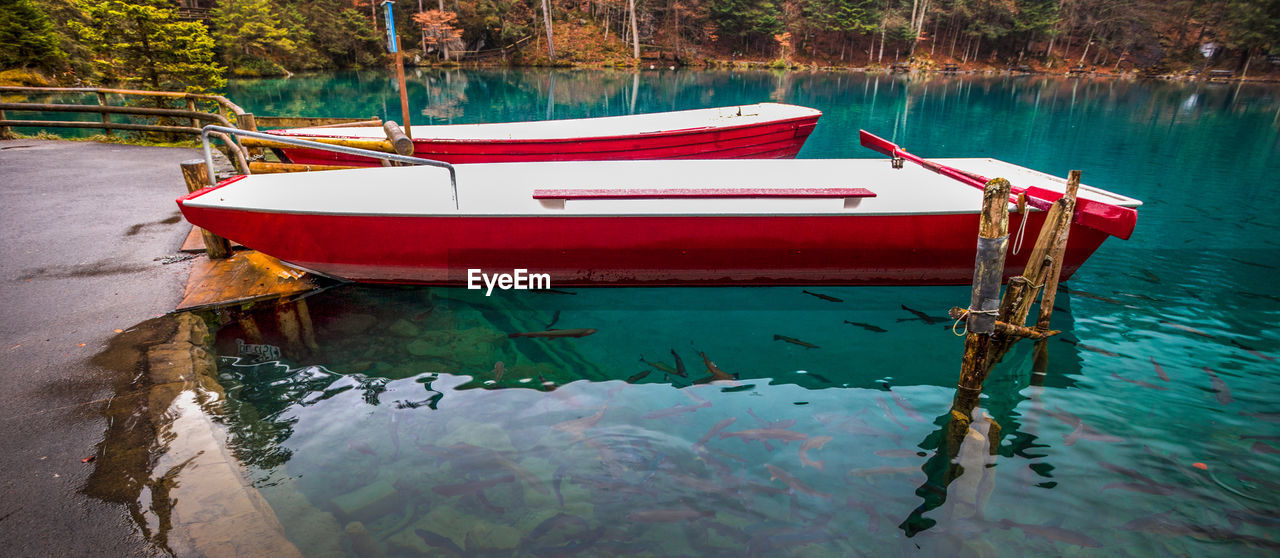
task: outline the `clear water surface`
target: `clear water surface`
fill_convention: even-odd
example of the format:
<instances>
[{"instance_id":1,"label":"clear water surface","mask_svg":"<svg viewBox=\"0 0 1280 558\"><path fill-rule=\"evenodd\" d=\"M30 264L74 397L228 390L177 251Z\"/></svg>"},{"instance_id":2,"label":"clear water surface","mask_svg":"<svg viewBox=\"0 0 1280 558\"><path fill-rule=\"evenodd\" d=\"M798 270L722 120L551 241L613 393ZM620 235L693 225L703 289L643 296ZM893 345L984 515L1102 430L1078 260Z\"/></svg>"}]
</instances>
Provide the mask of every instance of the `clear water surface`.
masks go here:
<instances>
[{"instance_id":1,"label":"clear water surface","mask_svg":"<svg viewBox=\"0 0 1280 558\"><path fill-rule=\"evenodd\" d=\"M231 440L299 548L311 555L673 556L1040 555L1272 555L1280 545L1280 375L1280 242L1280 88L1265 86L1021 77L918 77L830 73L652 72L473 70L410 72L414 123L477 122L603 116L776 100L814 107L825 113L800 157L870 157L857 143L856 129L867 128L925 156L994 157L1055 174L1082 168L1085 182L1145 200L1132 240L1109 240L1058 295L1047 373L1033 376L1030 342L1018 346L989 376L978 419L957 447L946 442L962 347L944 310L969 300L964 287L702 288L600 288L541 293L400 287L343 287L309 298L321 351L260 363L236 357L236 328L224 328L219 340ZM229 97L257 114L399 117L395 88L384 73L347 73L231 83ZM509 339L507 333L550 328L597 328L595 335L566 339ZM705 385L704 355L739 381Z\"/></svg>"}]
</instances>

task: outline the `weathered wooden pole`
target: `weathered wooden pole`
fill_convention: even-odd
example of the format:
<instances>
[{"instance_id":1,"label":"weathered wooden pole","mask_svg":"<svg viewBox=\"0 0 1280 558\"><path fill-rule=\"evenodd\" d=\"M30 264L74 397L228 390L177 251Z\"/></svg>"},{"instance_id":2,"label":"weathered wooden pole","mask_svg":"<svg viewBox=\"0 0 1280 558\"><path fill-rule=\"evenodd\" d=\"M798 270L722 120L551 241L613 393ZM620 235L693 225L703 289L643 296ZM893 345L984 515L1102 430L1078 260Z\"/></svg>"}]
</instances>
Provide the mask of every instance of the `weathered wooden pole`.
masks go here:
<instances>
[{"instance_id":1,"label":"weathered wooden pole","mask_svg":"<svg viewBox=\"0 0 1280 558\"><path fill-rule=\"evenodd\" d=\"M997 319L1017 327L1024 326L1032 305L1042 291L1048 304L1043 299L1040 307L1041 315L1052 312L1053 295L1062 266L1068 234L1074 216L1075 200L1081 172L1072 170L1063 196L1049 208L1037 240L1022 275L1011 279L1005 293ZM1000 360L1022 336L1001 334L997 335L988 365L988 369ZM1047 321L1041 330L1047 330ZM1023 220L1030 216L1023 213Z\"/></svg>"},{"instance_id":2,"label":"weathered wooden pole","mask_svg":"<svg viewBox=\"0 0 1280 558\"><path fill-rule=\"evenodd\" d=\"M386 133L387 139L393 147L395 152L400 155L411 156L414 152L414 145L406 130L402 128L394 121L387 121L383 123L384 132Z\"/></svg>"},{"instance_id":3,"label":"weathered wooden pole","mask_svg":"<svg viewBox=\"0 0 1280 558\"><path fill-rule=\"evenodd\" d=\"M995 329L996 315L999 309L999 298L1008 238L1008 203L1010 183L1003 178L995 178L988 182L984 190L983 209L980 218L979 236L970 304L968 309L966 325L967 330L964 356L959 383L958 397L961 392L973 392L975 401L986 375L988 354ZM967 417L969 413L967 409L963 414Z\"/></svg>"},{"instance_id":4,"label":"weathered wooden pole","mask_svg":"<svg viewBox=\"0 0 1280 558\"><path fill-rule=\"evenodd\" d=\"M186 161L180 164L185 182L189 192L194 192L209 185L209 180L207 168L204 160L200 159ZM229 241L207 230L201 229L202 235L206 248L207 255L211 259L225 259L230 257L231 251Z\"/></svg>"},{"instance_id":5,"label":"weathered wooden pole","mask_svg":"<svg viewBox=\"0 0 1280 558\"><path fill-rule=\"evenodd\" d=\"M302 328L296 308L293 304L283 301L276 305L275 315L278 328L285 341L285 347L289 354L295 357L304 356L308 353L308 348L303 341Z\"/></svg>"},{"instance_id":6,"label":"weathered wooden pole","mask_svg":"<svg viewBox=\"0 0 1280 558\"><path fill-rule=\"evenodd\" d=\"M404 72L403 55L398 46L398 39L395 29L395 24L393 12L393 2L389 0L384 0L383 4L386 8L386 26L388 38L388 48L394 59L401 103L402 117L406 135L411 138L411 126L407 93L407 87Z\"/></svg>"},{"instance_id":7,"label":"weathered wooden pole","mask_svg":"<svg viewBox=\"0 0 1280 558\"><path fill-rule=\"evenodd\" d=\"M309 309L307 304L304 299L299 299L294 303L302 329L302 339L305 345L313 352L319 351L319 347L316 339L313 323L309 313Z\"/></svg>"},{"instance_id":8,"label":"weathered wooden pole","mask_svg":"<svg viewBox=\"0 0 1280 558\"><path fill-rule=\"evenodd\" d=\"M237 315L237 321L245 337L247 343L252 344L262 344L265 342L260 329L257 324L255 319L252 314L242 312Z\"/></svg>"},{"instance_id":9,"label":"weathered wooden pole","mask_svg":"<svg viewBox=\"0 0 1280 558\"><path fill-rule=\"evenodd\" d=\"M96 93L99 106L107 106L108 104L106 94L100 91ZM101 121L104 125L110 122L108 114L104 112L100 114ZM113 129L108 127L104 129L104 133L109 137L113 136ZM194 123L192 127L195 127Z\"/></svg>"},{"instance_id":10,"label":"weathered wooden pole","mask_svg":"<svg viewBox=\"0 0 1280 558\"><path fill-rule=\"evenodd\" d=\"M1056 296L1056 289L1059 281L1069 234L1071 217L1074 213L1076 198L1081 180L1081 170L1070 170L1064 196L1055 203L1055 209L1060 203L1066 216L1066 225L1061 225L1050 251L1052 266L1043 284L1043 294L1041 299L1036 329L1042 331L1048 330Z\"/></svg>"},{"instance_id":11,"label":"weathered wooden pole","mask_svg":"<svg viewBox=\"0 0 1280 558\"><path fill-rule=\"evenodd\" d=\"M0 126L0 139L10 139L10 126ZM0 121L6 120L5 114L3 110L0 110Z\"/></svg>"}]
</instances>

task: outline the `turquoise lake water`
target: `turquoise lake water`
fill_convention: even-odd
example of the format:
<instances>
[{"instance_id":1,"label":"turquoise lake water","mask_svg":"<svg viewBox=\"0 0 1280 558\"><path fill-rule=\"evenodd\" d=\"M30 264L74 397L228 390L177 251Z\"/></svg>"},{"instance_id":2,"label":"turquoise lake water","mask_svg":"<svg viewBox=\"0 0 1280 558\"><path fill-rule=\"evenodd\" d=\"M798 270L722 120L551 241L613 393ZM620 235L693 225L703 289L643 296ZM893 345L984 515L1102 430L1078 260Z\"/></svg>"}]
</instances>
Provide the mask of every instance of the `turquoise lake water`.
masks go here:
<instances>
[{"instance_id":1,"label":"turquoise lake water","mask_svg":"<svg viewBox=\"0 0 1280 558\"><path fill-rule=\"evenodd\" d=\"M226 423L235 453L247 464L294 542L307 554L493 556L1273 555L1280 546L1280 330L1280 87L1027 77L922 77L834 73L650 72L471 70L409 73L414 124L589 117L772 101L812 106L825 112L800 157L872 157L856 140L863 127L926 157L993 157L1060 176L1081 168L1086 183L1144 200L1132 240L1110 239L1058 293L1047 373L1033 377L1030 341L1017 346L988 377L978 419L953 458L943 452L963 346L944 314L968 301L968 287L692 288L569 289L563 292L496 291L492 297L460 289L345 286L308 298L321 350L262 363L236 358L235 327L220 332L221 374L230 402ZM255 114L400 118L398 98L383 72L232 82L227 96ZM506 333L551 328L597 328L582 339L509 339ZM706 385L703 354L739 382ZM790 439L750 440L761 429Z\"/></svg>"}]
</instances>

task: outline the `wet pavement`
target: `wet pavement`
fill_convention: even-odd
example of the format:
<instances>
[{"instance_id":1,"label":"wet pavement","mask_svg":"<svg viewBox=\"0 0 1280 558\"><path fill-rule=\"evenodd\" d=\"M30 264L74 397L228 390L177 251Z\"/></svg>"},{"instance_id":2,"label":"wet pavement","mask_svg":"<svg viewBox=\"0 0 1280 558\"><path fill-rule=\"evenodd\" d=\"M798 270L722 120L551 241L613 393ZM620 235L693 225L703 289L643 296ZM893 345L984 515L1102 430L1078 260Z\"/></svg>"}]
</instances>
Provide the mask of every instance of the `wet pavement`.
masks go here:
<instances>
[{"instance_id":1,"label":"wet pavement","mask_svg":"<svg viewBox=\"0 0 1280 558\"><path fill-rule=\"evenodd\" d=\"M135 354L103 352L116 333L170 311L180 298L187 273L187 263L163 264L156 259L176 254L187 229L173 200L185 191L178 163L199 157L196 149L146 147L66 141L0 140L0 337L0 547L7 556L85 555L144 555L152 552L126 506L85 494L95 464L81 461L96 454L109 424L104 412L108 405L133 405L146 391L129 392L136 369ZM134 331L141 338L162 338L165 331Z\"/></svg>"}]
</instances>

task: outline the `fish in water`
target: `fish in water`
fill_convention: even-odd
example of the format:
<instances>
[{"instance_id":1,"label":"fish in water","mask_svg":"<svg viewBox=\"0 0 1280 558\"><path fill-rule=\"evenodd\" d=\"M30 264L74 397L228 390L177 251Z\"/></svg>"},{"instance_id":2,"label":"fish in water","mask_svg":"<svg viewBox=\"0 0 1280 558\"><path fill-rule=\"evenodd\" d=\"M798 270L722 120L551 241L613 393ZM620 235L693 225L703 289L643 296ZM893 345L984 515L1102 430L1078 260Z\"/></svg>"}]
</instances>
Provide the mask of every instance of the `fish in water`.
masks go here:
<instances>
[{"instance_id":1,"label":"fish in water","mask_svg":"<svg viewBox=\"0 0 1280 558\"><path fill-rule=\"evenodd\" d=\"M1120 354L1080 342L1078 340L1070 339L1066 337L1057 337L1062 341L1077 347L1083 349L1110 357L1122 357Z\"/></svg>"},{"instance_id":2,"label":"fish in water","mask_svg":"<svg viewBox=\"0 0 1280 558\"><path fill-rule=\"evenodd\" d=\"M1170 381L1170 379L1163 367L1152 357L1150 359L1156 373L1162 380L1166 382Z\"/></svg>"},{"instance_id":3,"label":"fish in water","mask_svg":"<svg viewBox=\"0 0 1280 558\"><path fill-rule=\"evenodd\" d=\"M1231 338L1230 343L1237 347L1242 349L1254 356L1269 361L1275 361L1276 358L1262 353Z\"/></svg>"},{"instance_id":4,"label":"fish in water","mask_svg":"<svg viewBox=\"0 0 1280 558\"><path fill-rule=\"evenodd\" d=\"M879 467L860 469L854 469L850 470L849 475L857 477L867 477L885 475L890 475L909 474L922 472L922 469L918 466L893 467L887 466L885 467Z\"/></svg>"},{"instance_id":5,"label":"fish in water","mask_svg":"<svg viewBox=\"0 0 1280 558\"><path fill-rule=\"evenodd\" d=\"M532 332L525 332L509 333L508 338L579 338L591 335L599 330L592 328L574 328L576 329L551 330Z\"/></svg>"},{"instance_id":6,"label":"fish in water","mask_svg":"<svg viewBox=\"0 0 1280 558\"><path fill-rule=\"evenodd\" d=\"M887 332L887 330L872 324L859 322L855 322L847 320L844 320L844 323L862 328L873 332L882 333Z\"/></svg>"},{"instance_id":7,"label":"fish in water","mask_svg":"<svg viewBox=\"0 0 1280 558\"><path fill-rule=\"evenodd\" d=\"M647 375L651 373L651 370L642 370L642 371L627 378L626 381L628 383L635 383L646 377Z\"/></svg>"},{"instance_id":8,"label":"fish in water","mask_svg":"<svg viewBox=\"0 0 1280 558\"><path fill-rule=\"evenodd\" d=\"M734 381L736 378L720 369L715 363L710 360L704 352L699 352L700 355L703 361L707 371L715 381Z\"/></svg>"},{"instance_id":9,"label":"fish in water","mask_svg":"<svg viewBox=\"0 0 1280 558\"><path fill-rule=\"evenodd\" d=\"M701 446L721 432L736 421L737 417L728 417L714 424L708 432L697 441L694 444L695 447Z\"/></svg>"},{"instance_id":10,"label":"fish in water","mask_svg":"<svg viewBox=\"0 0 1280 558\"><path fill-rule=\"evenodd\" d=\"M826 384L834 385L834 382L824 376L814 372L808 371L797 371L797 373L807 376Z\"/></svg>"},{"instance_id":11,"label":"fish in water","mask_svg":"<svg viewBox=\"0 0 1280 558\"><path fill-rule=\"evenodd\" d=\"M1280 412L1244 412L1242 411L1238 413L1243 416L1248 416L1271 422L1280 422Z\"/></svg>"},{"instance_id":12,"label":"fish in water","mask_svg":"<svg viewBox=\"0 0 1280 558\"><path fill-rule=\"evenodd\" d=\"M766 464L765 467L771 474L770 480L780 480L793 491L802 493L826 499L831 499L831 495L813 489L804 484L798 479L785 471L771 464Z\"/></svg>"},{"instance_id":13,"label":"fish in water","mask_svg":"<svg viewBox=\"0 0 1280 558\"><path fill-rule=\"evenodd\" d=\"M515 481L515 475L505 475L500 477L451 485L439 485L432 488L433 492L446 496L454 496L479 493L488 488L505 483L510 483Z\"/></svg>"},{"instance_id":14,"label":"fish in water","mask_svg":"<svg viewBox=\"0 0 1280 558\"><path fill-rule=\"evenodd\" d=\"M525 485L544 495L549 495L550 492L542 481L538 477L516 463L500 456L494 456L494 461L503 467L513 472L521 481Z\"/></svg>"},{"instance_id":15,"label":"fish in water","mask_svg":"<svg viewBox=\"0 0 1280 558\"><path fill-rule=\"evenodd\" d=\"M810 438L801 446L798 453L802 466L813 467L820 470L824 470L825 466L824 461L814 461L810 459L807 454L810 450L817 450L822 448L826 443L831 441L834 437L827 435Z\"/></svg>"},{"instance_id":16,"label":"fish in water","mask_svg":"<svg viewBox=\"0 0 1280 558\"><path fill-rule=\"evenodd\" d=\"M915 315L918 319L923 321L928 325L933 325L941 321L945 321L945 318L938 318L930 316L923 312L901 304L901 308ZM901 319L898 321L908 321L911 319Z\"/></svg>"},{"instance_id":17,"label":"fish in water","mask_svg":"<svg viewBox=\"0 0 1280 558\"><path fill-rule=\"evenodd\" d=\"M1050 525L1039 525L1018 523L1008 519L1002 519L999 523L1004 529L1017 528L1021 530L1026 534L1036 536L1048 540L1082 547L1095 548L1103 547L1100 542L1086 534Z\"/></svg>"},{"instance_id":18,"label":"fish in water","mask_svg":"<svg viewBox=\"0 0 1280 558\"><path fill-rule=\"evenodd\" d=\"M726 432L719 434L722 439L733 437L738 437L747 442L755 440L765 441L768 440L779 440L785 442L801 440L805 440L809 438L806 434L783 429L773 428L764 428L760 429L752 429L734 432Z\"/></svg>"},{"instance_id":19,"label":"fish in water","mask_svg":"<svg viewBox=\"0 0 1280 558\"><path fill-rule=\"evenodd\" d=\"M920 457L918 450L904 449L888 449L886 450L879 450L874 452L875 455L883 457L894 458L913 458Z\"/></svg>"},{"instance_id":20,"label":"fish in water","mask_svg":"<svg viewBox=\"0 0 1280 558\"><path fill-rule=\"evenodd\" d=\"M444 552L443 556L460 557L465 556L466 552L450 539L439 534L421 529L415 529L414 533L424 541L429 546Z\"/></svg>"},{"instance_id":21,"label":"fish in water","mask_svg":"<svg viewBox=\"0 0 1280 558\"><path fill-rule=\"evenodd\" d=\"M641 418L650 419L664 418L681 414L693 412L698 409L711 406L711 401L704 401L703 403L697 404L688 404L678 405L645 414Z\"/></svg>"},{"instance_id":22,"label":"fish in water","mask_svg":"<svg viewBox=\"0 0 1280 558\"><path fill-rule=\"evenodd\" d=\"M772 337L775 341L779 340L804 347L807 349L821 348L819 346L794 338L776 334Z\"/></svg>"},{"instance_id":23,"label":"fish in water","mask_svg":"<svg viewBox=\"0 0 1280 558\"><path fill-rule=\"evenodd\" d=\"M1059 284L1058 289L1063 292L1075 296L1079 296L1117 305L1125 306L1125 304L1120 301L1110 298L1085 291L1068 288L1065 284Z\"/></svg>"},{"instance_id":24,"label":"fish in water","mask_svg":"<svg viewBox=\"0 0 1280 558\"><path fill-rule=\"evenodd\" d=\"M843 300L838 298L827 295L811 292L804 289L801 293L810 295L823 300L831 302L840 303L844 302Z\"/></svg>"},{"instance_id":25,"label":"fish in water","mask_svg":"<svg viewBox=\"0 0 1280 558\"><path fill-rule=\"evenodd\" d=\"M501 361L496 361L491 373L495 382L500 382L504 374L505 370L505 364Z\"/></svg>"},{"instance_id":26,"label":"fish in water","mask_svg":"<svg viewBox=\"0 0 1280 558\"><path fill-rule=\"evenodd\" d=\"M558 501L560 507L564 508L564 502L561 490L561 485L569 464L561 464L553 474L552 483L553 489Z\"/></svg>"},{"instance_id":27,"label":"fish in water","mask_svg":"<svg viewBox=\"0 0 1280 558\"><path fill-rule=\"evenodd\" d=\"M904 430L909 430L909 427L898 420L894 415L888 405L882 397L876 395L876 403L881 409L885 416Z\"/></svg>"},{"instance_id":28,"label":"fish in water","mask_svg":"<svg viewBox=\"0 0 1280 558\"><path fill-rule=\"evenodd\" d=\"M1163 391L1167 390L1166 387L1155 385L1145 381L1125 378L1112 371L1111 376L1122 381L1148 388Z\"/></svg>"},{"instance_id":29,"label":"fish in water","mask_svg":"<svg viewBox=\"0 0 1280 558\"><path fill-rule=\"evenodd\" d=\"M1213 339L1213 335L1195 328L1181 324L1165 321L1163 321L1159 324L1206 338Z\"/></svg>"},{"instance_id":30,"label":"fish in water","mask_svg":"<svg viewBox=\"0 0 1280 558\"><path fill-rule=\"evenodd\" d=\"M601 419L608 406L604 406L596 414L581 418L565 421L552 426L553 429L580 436L587 430L595 426Z\"/></svg>"},{"instance_id":31,"label":"fish in water","mask_svg":"<svg viewBox=\"0 0 1280 558\"><path fill-rule=\"evenodd\" d=\"M1255 442L1251 449L1254 453L1267 454L1280 454L1280 450L1263 442Z\"/></svg>"},{"instance_id":32,"label":"fish in water","mask_svg":"<svg viewBox=\"0 0 1280 558\"><path fill-rule=\"evenodd\" d=\"M665 364L664 363L647 361L642 355L639 360L645 364L667 374L678 375L676 370Z\"/></svg>"},{"instance_id":33,"label":"fish in water","mask_svg":"<svg viewBox=\"0 0 1280 558\"><path fill-rule=\"evenodd\" d=\"M1232 403L1233 399L1230 391L1226 383L1213 372L1210 368L1206 366L1202 369L1209 374L1215 395L1220 404L1225 405Z\"/></svg>"},{"instance_id":34,"label":"fish in water","mask_svg":"<svg viewBox=\"0 0 1280 558\"><path fill-rule=\"evenodd\" d=\"M556 309L551 320L545 327L545 329L550 330L558 321L560 317L561 311Z\"/></svg>"},{"instance_id":35,"label":"fish in water","mask_svg":"<svg viewBox=\"0 0 1280 558\"><path fill-rule=\"evenodd\" d=\"M918 422L925 422L924 417L904 398L896 392L890 391L890 393L897 405L912 419Z\"/></svg>"},{"instance_id":36,"label":"fish in water","mask_svg":"<svg viewBox=\"0 0 1280 558\"><path fill-rule=\"evenodd\" d=\"M796 419L787 419L775 421L768 421L756 415L752 409L748 407L747 412L762 428L769 429L784 429L789 428L797 422Z\"/></svg>"},{"instance_id":37,"label":"fish in water","mask_svg":"<svg viewBox=\"0 0 1280 558\"><path fill-rule=\"evenodd\" d=\"M629 520L642 523L661 523L689 521L707 517L714 517L716 512L708 510L697 510L685 507L677 508L634 510L626 514Z\"/></svg>"},{"instance_id":38,"label":"fish in water","mask_svg":"<svg viewBox=\"0 0 1280 558\"><path fill-rule=\"evenodd\" d=\"M357 440L347 442L348 449L367 455L374 457L377 456L376 452L365 442Z\"/></svg>"},{"instance_id":39,"label":"fish in water","mask_svg":"<svg viewBox=\"0 0 1280 558\"><path fill-rule=\"evenodd\" d=\"M1064 445L1071 446L1075 444L1077 440L1082 439L1110 443L1119 443L1125 441L1123 438L1102 433L1082 422L1081 421L1071 433L1063 435Z\"/></svg>"},{"instance_id":40,"label":"fish in water","mask_svg":"<svg viewBox=\"0 0 1280 558\"><path fill-rule=\"evenodd\" d=\"M688 377L687 371L684 364L682 360L676 352L672 348L671 353L674 358L675 366L675 374L681 377Z\"/></svg>"}]
</instances>

